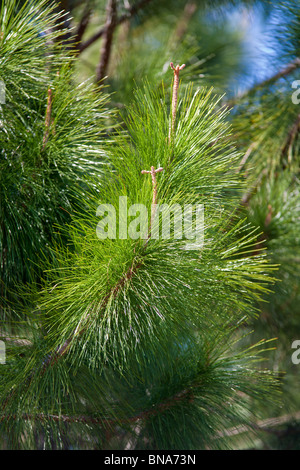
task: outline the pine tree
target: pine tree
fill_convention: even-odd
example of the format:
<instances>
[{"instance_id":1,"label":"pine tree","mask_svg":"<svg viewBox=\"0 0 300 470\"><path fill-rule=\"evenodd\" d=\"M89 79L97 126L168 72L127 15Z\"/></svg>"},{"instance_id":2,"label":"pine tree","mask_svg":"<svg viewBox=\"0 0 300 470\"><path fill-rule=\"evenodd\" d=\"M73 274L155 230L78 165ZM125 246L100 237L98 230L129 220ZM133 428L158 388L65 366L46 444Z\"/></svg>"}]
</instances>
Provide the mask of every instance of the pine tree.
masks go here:
<instances>
[{"instance_id":1,"label":"pine tree","mask_svg":"<svg viewBox=\"0 0 300 470\"><path fill-rule=\"evenodd\" d=\"M282 379L280 370L288 364L291 336L298 332L297 310L299 269L294 257L299 248L298 125L297 109L290 99L288 85L276 96L271 92L279 80L294 73L299 65L298 30L278 31L287 37L289 66L238 97L224 98L233 65L239 68L239 35L219 25L227 38L223 41L202 22L203 42L198 37L196 11L210 7L205 1L178 2L170 14L171 1L128 3L114 0L84 3L4 0L1 9L1 83L5 85L5 101L1 106L1 214L1 338L5 346L6 364L0 364L0 430L3 448L48 449L218 449L254 447L253 436L260 435L269 420L297 409L298 394L289 394L294 383L290 372ZM94 68L94 80L84 80L85 53L92 62L97 40L101 39L101 53ZM278 4L278 12L297 18L299 7L290 1L286 10ZM105 26L96 32L91 19L98 6ZM226 2L219 1L210 6L222 12Z\"/></svg>"}]
</instances>

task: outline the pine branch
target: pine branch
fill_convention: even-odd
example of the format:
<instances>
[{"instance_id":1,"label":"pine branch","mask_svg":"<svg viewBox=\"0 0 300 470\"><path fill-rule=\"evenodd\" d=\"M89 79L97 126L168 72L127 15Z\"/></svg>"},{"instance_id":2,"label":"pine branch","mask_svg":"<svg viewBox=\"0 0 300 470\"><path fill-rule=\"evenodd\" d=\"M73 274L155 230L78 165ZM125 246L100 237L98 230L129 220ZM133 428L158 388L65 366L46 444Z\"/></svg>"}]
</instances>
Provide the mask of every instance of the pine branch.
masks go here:
<instances>
[{"instance_id":1,"label":"pine branch","mask_svg":"<svg viewBox=\"0 0 300 470\"><path fill-rule=\"evenodd\" d=\"M253 150L256 148L257 144L256 142L252 142L245 153L238 168L237 168L236 172L239 173L246 163Z\"/></svg>"},{"instance_id":2,"label":"pine branch","mask_svg":"<svg viewBox=\"0 0 300 470\"><path fill-rule=\"evenodd\" d=\"M300 420L300 412L297 412L293 414L288 414L278 417L272 418L268 418L264 420L261 420L248 426L244 425L232 428L222 431L218 433L217 438L226 437L232 437L253 430L269 432L273 433L276 432L273 428L286 424L295 420Z\"/></svg>"},{"instance_id":3,"label":"pine branch","mask_svg":"<svg viewBox=\"0 0 300 470\"><path fill-rule=\"evenodd\" d=\"M73 339L77 336L81 336L88 328L88 323L80 329L81 320L77 327L72 334L59 348L44 359L43 364L43 371L45 372L46 368L51 365L65 355L69 348ZM115 298L120 290L125 284L128 281L134 276L141 265L141 263L134 264L134 260L132 265L119 281L104 298L99 307L98 312L105 309L110 299ZM92 311L85 318L86 321L91 317Z\"/></svg>"},{"instance_id":4,"label":"pine branch","mask_svg":"<svg viewBox=\"0 0 300 470\"><path fill-rule=\"evenodd\" d=\"M258 89L268 86L280 79L290 74L298 68L300 67L300 58L296 58L295 60L290 63L281 70L270 77L254 86L242 94L239 95L235 98L229 101L225 106L231 108L235 106L238 102ZM281 157L284 158L288 153L288 160L290 163L290 155L289 153L295 139L300 129L300 113L296 119L289 132L285 143L281 151ZM265 173L264 171L258 178L254 186L242 197L241 204L246 205L248 204L252 196L255 192L261 181L262 177ZM241 170L253 150L257 145L255 142L252 142L245 153L237 172Z\"/></svg>"},{"instance_id":5,"label":"pine branch","mask_svg":"<svg viewBox=\"0 0 300 470\"><path fill-rule=\"evenodd\" d=\"M265 170L261 172L261 173L254 184L249 190L242 198L241 203L243 206L247 206L251 198L256 192L263 178L266 174L266 172Z\"/></svg>"},{"instance_id":6,"label":"pine branch","mask_svg":"<svg viewBox=\"0 0 300 470\"><path fill-rule=\"evenodd\" d=\"M59 240L52 250L56 263L49 257L49 270L45 270L46 286L39 295L33 286L33 311L22 312L22 321L31 327L32 346L21 338L23 323L16 330L21 337L5 337L11 342L8 363L0 382L2 400L0 422L7 422L8 440L15 439L20 446L32 446L31 436L39 432L39 424L61 432L60 426L49 426L51 422L97 424L103 437L110 426L118 439L118 424L124 424L123 432L134 432L144 424L156 449L178 440L181 446L208 441L220 430L232 426L234 422L249 424L236 390L250 391L261 400L268 392L269 379L265 374L261 382L252 383L246 358L235 356L230 363L220 355L229 345L225 329L242 315L251 315L256 301L271 279L264 259L251 259L244 256L254 244L255 235L243 233L241 224L226 230L228 215L235 206L235 196L242 183L234 170L239 163L235 151L225 141L228 129L225 114L216 107L219 99L200 89L193 96L190 90L177 108L180 66L174 67L174 83L171 115L158 94L139 92L140 98L127 121L127 130L102 142L108 115L93 95L76 94L69 70L50 88L48 71L28 88L26 98L44 97L48 88L47 106L37 107L34 100L26 100L27 109L40 113L18 112L25 122L18 135L12 126L14 122L8 113L6 127L10 141L4 149L5 156L13 156L16 171L12 175L10 192L3 186L8 202L15 200L15 182L23 168L15 165L23 158L30 178L21 180L20 202L24 201L23 182L32 183L31 171L42 148L50 151L42 165L48 177L32 205L33 221L38 223L44 199L51 208L65 206L72 213L77 203L80 210L69 225L54 215L51 220L46 211L44 219L57 224L68 237L68 244ZM169 235L170 241L150 241L148 250L141 242L105 240L100 243L95 233L96 218L94 204L101 191L101 202L117 203L120 193L147 206L158 203L156 173L169 165L172 152L172 168L160 176L159 197L168 204L198 203L199 195L206 206L208 233L203 249L183 250L185 241ZM13 70L19 71L20 58L28 56L27 74L38 77L45 61L40 31L45 31L34 16L30 22L25 14L24 24L29 23L27 34L17 38L22 46L20 57L15 55L16 46L5 63L13 63ZM116 26L152 0L137 1L121 18L117 16L118 0L107 0L107 17L103 32L97 80L103 80L108 69ZM26 225L29 211L17 223L23 229L10 231L16 234L27 235L29 240L39 231L39 224ZM185 0L184 23L178 23L177 36L184 34L188 22L196 7L196 0ZM79 49L84 45L82 38L88 24L90 7L85 7L77 29ZM57 122L55 137L51 136L54 104ZM18 139L24 147L19 158L14 159ZM232 399L237 405L223 415L224 406ZM101 181L90 155L101 165ZM67 187L72 188L72 197L60 198ZM34 242L32 252L45 244L43 237L40 244ZM18 254L15 258L27 259L28 252ZM30 420L23 435L22 421ZM12 255L11 271L18 268ZM75 443L78 437L76 428L71 438ZM191 323L200 333L196 340ZM63 356L66 360L51 368ZM23 74L21 84L29 82ZM55 43L51 59L55 60ZM31 34L34 25L38 34ZM42 54L36 58L37 49ZM103 445L102 435L98 445ZM90 430L96 434L96 426Z\"/></svg>"},{"instance_id":7,"label":"pine branch","mask_svg":"<svg viewBox=\"0 0 300 470\"><path fill-rule=\"evenodd\" d=\"M6 342L10 342L17 345L24 346L32 346L32 342L30 340L22 338L18 336L13 336L5 334L0 328L0 338Z\"/></svg>"},{"instance_id":8,"label":"pine branch","mask_svg":"<svg viewBox=\"0 0 300 470\"><path fill-rule=\"evenodd\" d=\"M127 12L122 15L117 19L116 18L116 23L115 27L121 24L132 17L133 16L146 5L152 1L153 0L141 0L141 1L133 5L129 8ZM104 35L106 31L106 25L103 27L96 33L87 40L84 42L80 44L78 52L80 53L84 51L86 49L92 44Z\"/></svg>"},{"instance_id":9,"label":"pine branch","mask_svg":"<svg viewBox=\"0 0 300 470\"><path fill-rule=\"evenodd\" d=\"M101 57L96 72L96 82L99 83L104 79L106 74L110 58L114 31L116 26L117 12L117 5L116 0L109 0L107 6L107 14L105 28L103 43L101 51Z\"/></svg>"},{"instance_id":10,"label":"pine branch","mask_svg":"<svg viewBox=\"0 0 300 470\"><path fill-rule=\"evenodd\" d=\"M86 4L80 21L77 27L75 38L75 46L77 50L80 50L80 45L84 34L90 21L92 10L89 6L90 5Z\"/></svg>"},{"instance_id":11,"label":"pine branch","mask_svg":"<svg viewBox=\"0 0 300 470\"><path fill-rule=\"evenodd\" d=\"M189 23L192 17L196 11L197 10L197 6L196 2L192 0L188 0L186 4L184 9L183 14L179 21L176 29L174 35L175 41L179 41L183 38L187 31Z\"/></svg>"},{"instance_id":12,"label":"pine branch","mask_svg":"<svg viewBox=\"0 0 300 470\"><path fill-rule=\"evenodd\" d=\"M61 31L61 35L60 36L59 41L63 43L66 49L73 49L73 41L74 39L72 30L71 19L71 14L69 6L69 1L65 0L60 0L55 10L58 14L62 9L63 11L62 19L57 21L55 27L56 30Z\"/></svg>"},{"instance_id":13,"label":"pine branch","mask_svg":"<svg viewBox=\"0 0 300 470\"><path fill-rule=\"evenodd\" d=\"M263 81L256 84L252 87L244 92L240 94L231 100L228 101L226 105L229 109L233 107L241 100L250 95L257 90L265 87L270 85L274 83L280 79L289 75L293 72L300 67L300 59L298 57L288 64L282 69L267 79L263 80Z\"/></svg>"},{"instance_id":14,"label":"pine branch","mask_svg":"<svg viewBox=\"0 0 300 470\"><path fill-rule=\"evenodd\" d=\"M288 155L288 161L290 164L291 158L290 152L295 139L300 129L300 115L299 113L288 134L285 144L282 149L281 154L282 158Z\"/></svg>"},{"instance_id":15,"label":"pine branch","mask_svg":"<svg viewBox=\"0 0 300 470\"><path fill-rule=\"evenodd\" d=\"M128 420L135 422L135 421L144 420L154 416L169 409L187 398L191 403L194 399L194 395L191 389L186 389L174 395L169 399L160 403L154 407L150 410L146 410L131 418Z\"/></svg>"},{"instance_id":16,"label":"pine branch","mask_svg":"<svg viewBox=\"0 0 300 470\"><path fill-rule=\"evenodd\" d=\"M138 421L144 421L155 416L160 413L168 410L179 403L187 399L191 402L195 399L192 390L188 389L176 394L169 399L160 403L149 410L145 410L134 416L124 419L119 420L111 418L97 417L82 415L75 416L50 414L38 413L33 415L26 413L21 416L13 415L1 415L0 422L6 421L8 418L13 419L32 420L45 421L50 420L56 422L73 423L90 424L103 425L109 427L116 425L125 424L130 422L134 423ZM264 419L248 425L240 425L217 433L216 438L233 437L251 431L262 431L274 434L280 434L274 428L291 422L300 420L300 412L297 412L276 417Z\"/></svg>"},{"instance_id":17,"label":"pine branch","mask_svg":"<svg viewBox=\"0 0 300 470\"><path fill-rule=\"evenodd\" d=\"M0 416L0 423L9 419L33 420L44 421L49 420L57 422L90 424L100 424L109 427L113 425L117 425L129 423L134 423L140 421L145 421L171 408L181 402L187 399L191 402L194 398L193 392L188 389L180 392L174 395L169 399L160 403L148 410L143 411L131 417L119 420L111 418L101 417L97 417L82 415L74 416L38 413L34 414L25 413L21 415L4 415Z\"/></svg>"}]
</instances>

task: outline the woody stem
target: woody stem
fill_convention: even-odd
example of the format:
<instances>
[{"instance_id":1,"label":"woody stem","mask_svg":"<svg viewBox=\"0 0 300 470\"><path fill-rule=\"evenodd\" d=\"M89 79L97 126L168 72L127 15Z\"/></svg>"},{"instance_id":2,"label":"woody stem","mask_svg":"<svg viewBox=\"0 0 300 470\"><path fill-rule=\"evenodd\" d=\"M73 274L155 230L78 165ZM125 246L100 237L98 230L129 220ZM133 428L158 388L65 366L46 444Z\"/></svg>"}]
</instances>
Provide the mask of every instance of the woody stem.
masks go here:
<instances>
[{"instance_id":1,"label":"woody stem","mask_svg":"<svg viewBox=\"0 0 300 470\"><path fill-rule=\"evenodd\" d=\"M182 66L177 65L175 68L172 62L169 66L173 69L174 73L173 91L172 96L172 115L171 124L169 130L169 143L171 143L171 139L173 138L175 130L176 113L177 109L178 94L179 84L179 74L181 70L185 67L185 64L181 65Z\"/></svg>"},{"instance_id":2,"label":"woody stem","mask_svg":"<svg viewBox=\"0 0 300 470\"><path fill-rule=\"evenodd\" d=\"M157 198L157 185L155 168L153 165L151 168L151 173L153 189L152 207L151 212L151 226L152 226L155 215L156 210Z\"/></svg>"},{"instance_id":3,"label":"woody stem","mask_svg":"<svg viewBox=\"0 0 300 470\"><path fill-rule=\"evenodd\" d=\"M42 149L44 150L48 140L51 117L52 99L52 90L50 87L48 90L47 104L45 122L45 130L43 138L43 144Z\"/></svg>"}]
</instances>

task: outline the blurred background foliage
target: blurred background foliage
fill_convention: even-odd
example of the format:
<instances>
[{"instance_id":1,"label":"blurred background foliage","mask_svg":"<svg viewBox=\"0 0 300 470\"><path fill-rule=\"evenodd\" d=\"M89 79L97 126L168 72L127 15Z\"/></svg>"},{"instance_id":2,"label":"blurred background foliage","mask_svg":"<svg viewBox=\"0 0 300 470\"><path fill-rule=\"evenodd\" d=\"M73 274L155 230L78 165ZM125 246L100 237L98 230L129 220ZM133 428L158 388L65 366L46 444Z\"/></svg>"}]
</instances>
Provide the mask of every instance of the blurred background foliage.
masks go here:
<instances>
[{"instance_id":1,"label":"blurred background foliage","mask_svg":"<svg viewBox=\"0 0 300 470\"><path fill-rule=\"evenodd\" d=\"M258 423L254 449L298 449L300 440L300 364L292 364L292 342L300 337L300 317L299 313L300 293L300 233L299 158L300 104L292 100L293 83L300 78L300 6L298 1L234 0L93 0L86 2L79 0L56 1L56 12L65 11L64 17L54 18L51 28L63 34L53 36L53 41L60 41L74 56L71 70L67 71L66 83L73 82L63 90L56 89L55 76L51 78L58 97L69 95L70 109L66 108L63 98L56 100L57 113L62 113L65 129L56 128L55 138L51 139L50 160L62 177L62 189L56 186L57 201L64 201L64 207L72 210L72 195L67 189L75 171L77 177L87 172L95 172L95 166L80 159L80 151L85 142L75 138L82 122L87 123L90 132L85 143L90 146L91 135L95 143L95 148L90 148L91 158L99 159L99 143L104 146L103 137L97 134L97 122L102 122L113 108L122 109L132 101L134 90L147 79L157 93L163 92L161 82L171 85L170 62L187 64L181 75L181 88L193 83L195 87L214 87L214 91L224 96L219 104L231 110L227 117L232 127L232 141L242 155L238 170L245 181L245 192L237 215L259 228L261 234L253 250L259 250L265 241L272 264L278 265L277 282L272 290L257 306L259 315L243 328L246 333L253 330L256 340L276 338L276 349L270 353L267 365L271 370L282 373L282 398L281 407L268 405L266 421ZM47 214L53 210L53 199L47 203L47 195L53 174L49 174L47 185L42 185L35 159L39 153L32 138L32 163L26 167L37 190L45 213L38 215L38 223L47 227L39 232L47 244L48 236ZM86 87L94 82L111 95L111 100L103 103L92 95L82 104L77 86L84 81ZM67 160L60 153L60 135L63 140L67 134L78 143L71 170ZM248 448L248 443L243 429L227 430L236 448ZM10 199L14 200L13 192L22 189L24 194L23 205L30 196L31 188L22 187L22 180L17 189L13 181ZM20 274L20 279L31 279L32 273L21 272L15 262L6 258L2 265L9 264ZM6 217L12 224L3 228L7 241L16 221L11 216L13 209ZM31 239L22 244L32 254L40 242ZM34 212L22 215L26 224L37 223ZM60 222L69 220L67 215L60 212L54 216ZM11 128L12 134L26 132L27 120L23 130ZM49 85L40 76L40 83L46 90ZM103 150L99 160L106 158ZM2 283L6 285L9 279L3 278ZM16 76L16 88L21 86ZM36 119L33 113L28 119ZM165 95L169 99L170 89ZM247 335L243 341L247 344Z\"/></svg>"}]
</instances>

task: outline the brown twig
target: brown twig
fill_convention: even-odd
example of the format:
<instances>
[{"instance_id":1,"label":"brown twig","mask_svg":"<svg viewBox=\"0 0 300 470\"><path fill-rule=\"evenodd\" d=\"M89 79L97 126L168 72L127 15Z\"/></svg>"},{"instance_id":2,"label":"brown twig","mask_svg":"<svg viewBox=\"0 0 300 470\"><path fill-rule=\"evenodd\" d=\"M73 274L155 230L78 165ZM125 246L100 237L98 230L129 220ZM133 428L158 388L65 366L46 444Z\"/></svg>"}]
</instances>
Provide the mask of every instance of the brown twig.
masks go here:
<instances>
[{"instance_id":1,"label":"brown twig","mask_svg":"<svg viewBox=\"0 0 300 470\"><path fill-rule=\"evenodd\" d=\"M54 364L57 360L65 355L69 348L74 338L82 335L86 331L88 327L87 323L81 327L82 322L84 318L82 318L74 331L68 339L44 360L43 365L44 372L48 366ZM101 303L99 307L97 308L97 312L103 311L106 307L108 303L111 298L115 298L122 287L124 287L125 283L131 279L136 273L136 272L140 267L142 263L135 263L135 259L131 266L118 282L108 293L104 298ZM84 319L86 323L94 312L89 312Z\"/></svg>"},{"instance_id":2,"label":"brown twig","mask_svg":"<svg viewBox=\"0 0 300 470\"><path fill-rule=\"evenodd\" d=\"M174 135L175 129L176 114L177 108L178 95L179 81L179 74L181 70L185 67L185 64L184 64L180 66L178 65L175 67L171 61L170 66L174 72L174 79L172 97L172 115L171 122L169 130L169 143L171 143L171 141Z\"/></svg>"},{"instance_id":3,"label":"brown twig","mask_svg":"<svg viewBox=\"0 0 300 470\"><path fill-rule=\"evenodd\" d=\"M197 5L195 1L193 0L188 0L184 8L183 13L178 23L177 27L175 31L174 36L176 42L180 41L184 36L188 28L188 25L193 15L196 11L197 9Z\"/></svg>"},{"instance_id":4,"label":"brown twig","mask_svg":"<svg viewBox=\"0 0 300 470\"><path fill-rule=\"evenodd\" d=\"M285 144L282 149L281 153L281 157L285 157L287 154L288 158L288 161L290 164L291 160L291 149L295 140L296 137L299 132L300 128L300 115L299 113L288 134Z\"/></svg>"},{"instance_id":5,"label":"brown twig","mask_svg":"<svg viewBox=\"0 0 300 470\"><path fill-rule=\"evenodd\" d=\"M22 338L18 336L14 336L8 335L0 329L0 338L6 342L10 342L21 346L32 346L32 342L27 339Z\"/></svg>"},{"instance_id":6,"label":"brown twig","mask_svg":"<svg viewBox=\"0 0 300 470\"><path fill-rule=\"evenodd\" d=\"M265 220L265 224L264 222L265 227L268 227L270 224L272 220L273 212L273 208L271 204L268 204L268 210Z\"/></svg>"},{"instance_id":7,"label":"brown twig","mask_svg":"<svg viewBox=\"0 0 300 470\"><path fill-rule=\"evenodd\" d=\"M44 360L43 365L44 372L48 366L53 364L60 358L65 355L69 348L73 339L79 336L85 332L87 328L87 324L81 327L83 319L82 319L77 326L75 330L72 334L68 339ZM115 298L120 290L125 284L128 281L133 277L141 265L141 263L135 264L135 261L133 261L132 265L126 273L122 277L119 281L110 291L104 298L97 310L97 311L101 311L105 308L108 303L110 298ZM156 169L153 165L150 171L143 170L142 173L150 173L152 178L153 192L152 204L151 219L151 226L154 219L157 201L157 188L156 173L163 171L163 168ZM93 312L91 312L84 318L85 322L86 322Z\"/></svg>"},{"instance_id":8,"label":"brown twig","mask_svg":"<svg viewBox=\"0 0 300 470\"><path fill-rule=\"evenodd\" d=\"M73 43L74 37L72 33L72 15L70 9L70 4L69 0L60 0L55 7L54 11L59 15L54 28L55 30L60 31L60 34L56 41L62 42L66 48L66 49L70 50L74 48Z\"/></svg>"},{"instance_id":9,"label":"brown twig","mask_svg":"<svg viewBox=\"0 0 300 470\"><path fill-rule=\"evenodd\" d=\"M43 143L42 150L44 150L48 140L50 127L51 123L51 119L52 101L52 89L48 87L47 107L46 109L45 126L45 130L43 138Z\"/></svg>"},{"instance_id":10,"label":"brown twig","mask_svg":"<svg viewBox=\"0 0 300 470\"><path fill-rule=\"evenodd\" d=\"M167 400L157 404L150 409L141 412L127 419L117 420L117 419L102 417L96 417L81 415L75 416L50 414L46 415L44 413L30 414L23 414L19 417L16 415L4 415L0 416L0 422L6 421L9 417L10 419L33 420L51 420L55 422L76 423L102 425L108 427L114 425L130 423L146 420L157 415L157 414L168 410L185 399L190 402L194 400L193 390L187 389L176 394ZM241 425L218 432L215 437L217 439L227 437L233 437L249 431L262 431L274 434L281 434L275 428L291 422L300 420L300 412L284 415L277 417L264 419L248 425Z\"/></svg>"},{"instance_id":11,"label":"brown twig","mask_svg":"<svg viewBox=\"0 0 300 470\"><path fill-rule=\"evenodd\" d=\"M9 418L11 419L34 420L38 420L42 421L48 419L57 422L92 424L98 424L110 427L113 425L132 423L145 420L155 416L160 413L166 411L172 407L186 399L190 402L194 400L193 390L187 389L177 393L167 400L154 405L151 409L143 411L129 418L119 420L111 418L86 416L82 415L77 416L61 415L50 414L46 415L44 413L30 414L25 413L20 416L14 415L4 415L0 416L0 422L5 421Z\"/></svg>"},{"instance_id":12,"label":"brown twig","mask_svg":"<svg viewBox=\"0 0 300 470\"><path fill-rule=\"evenodd\" d=\"M257 142L252 142L245 153L241 161L239 166L236 170L236 173L240 173L241 169L243 168L252 152L257 146L258 145Z\"/></svg>"},{"instance_id":13,"label":"brown twig","mask_svg":"<svg viewBox=\"0 0 300 470\"><path fill-rule=\"evenodd\" d=\"M87 328L87 324L80 329L82 319L75 330L72 334L66 341L44 360L43 366L44 370L50 365L52 365L59 358L65 355L69 348L73 339L77 336L80 336ZM119 291L125 284L128 281L133 277L141 265L141 263L135 264L133 260L132 265L119 281L104 298L101 304L97 310L99 311L104 309L108 303L108 302L111 297L115 298ZM163 171L163 168L154 169L156 168L152 165L150 171L142 170L141 174L151 174L152 179L153 191L152 203L151 218L151 227L154 220L157 202L157 188L156 173ZM84 318L85 322L91 315L91 312Z\"/></svg>"},{"instance_id":14,"label":"brown twig","mask_svg":"<svg viewBox=\"0 0 300 470\"><path fill-rule=\"evenodd\" d=\"M84 34L90 21L92 10L88 4L88 2L85 6L81 19L77 27L76 33L75 36L75 46L77 50L80 50L80 45Z\"/></svg>"},{"instance_id":15,"label":"brown twig","mask_svg":"<svg viewBox=\"0 0 300 470\"><path fill-rule=\"evenodd\" d=\"M116 0L108 0L107 7L107 14L103 42L101 50L100 61L97 67L96 72L96 82L99 83L104 79L107 71L108 66L111 53L113 38L114 31L117 24L116 19L117 21L117 4Z\"/></svg>"},{"instance_id":16,"label":"brown twig","mask_svg":"<svg viewBox=\"0 0 300 470\"><path fill-rule=\"evenodd\" d=\"M157 169L156 170L154 166L151 166L151 170L150 171L144 170L141 171L142 174L151 174L152 179L153 193L152 201L151 214L151 223L150 227L152 227L152 226L155 216L157 201L157 188L156 173L163 171L163 167L162 169L161 167Z\"/></svg>"},{"instance_id":17,"label":"brown twig","mask_svg":"<svg viewBox=\"0 0 300 470\"><path fill-rule=\"evenodd\" d=\"M131 18L133 16L141 9L147 4L151 2L153 0L141 0L135 4L130 7L127 12L120 16L116 21L116 26ZM97 32L87 40L81 43L79 49L79 53L83 52L83 51L100 38L104 35L106 30L106 26L104 26Z\"/></svg>"},{"instance_id":18,"label":"brown twig","mask_svg":"<svg viewBox=\"0 0 300 470\"><path fill-rule=\"evenodd\" d=\"M247 206L250 200L255 193L256 193L263 178L266 174L266 169L264 169L260 174L256 181L255 182L248 191L249 192L245 193L241 200L241 204L244 206Z\"/></svg>"},{"instance_id":19,"label":"brown twig","mask_svg":"<svg viewBox=\"0 0 300 470\"><path fill-rule=\"evenodd\" d=\"M284 77L287 76L300 67L300 59L298 57L288 64L281 70L270 77L254 85L254 86L240 94L231 100L230 100L224 105L231 108L237 104L241 100L254 92L259 89L270 85L275 82Z\"/></svg>"},{"instance_id":20,"label":"brown twig","mask_svg":"<svg viewBox=\"0 0 300 470\"><path fill-rule=\"evenodd\" d=\"M274 433L274 428L281 425L286 424L292 421L296 420L296 421L300 420L300 412L296 412L298 413L292 414L282 415L282 416L258 421L248 426L244 425L239 426L225 430L217 434L216 438L225 437L230 437L238 435L242 433L248 432L252 430L270 432Z\"/></svg>"}]
</instances>

